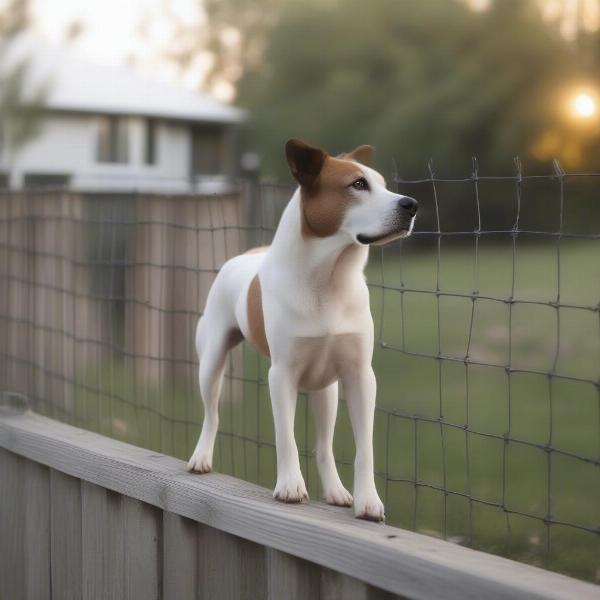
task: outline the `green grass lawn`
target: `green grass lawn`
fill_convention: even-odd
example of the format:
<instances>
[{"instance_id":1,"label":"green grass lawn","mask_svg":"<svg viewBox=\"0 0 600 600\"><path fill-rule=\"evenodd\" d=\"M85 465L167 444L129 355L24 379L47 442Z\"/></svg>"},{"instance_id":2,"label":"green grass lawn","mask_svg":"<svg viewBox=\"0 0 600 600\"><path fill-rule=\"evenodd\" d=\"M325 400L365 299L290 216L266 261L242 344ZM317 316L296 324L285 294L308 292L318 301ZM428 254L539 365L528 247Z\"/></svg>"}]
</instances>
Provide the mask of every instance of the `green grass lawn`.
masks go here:
<instances>
[{"instance_id":1,"label":"green grass lawn","mask_svg":"<svg viewBox=\"0 0 600 600\"><path fill-rule=\"evenodd\" d=\"M387 522L594 581L600 580L600 535L585 529L600 529L600 312L600 242L562 239L559 261L554 240L536 244L520 237L516 242L514 277L512 238L480 238L477 265L473 245L460 245L443 238L438 274L437 252L406 243L400 256L396 250L374 251L368 271L377 342L373 361L378 383L378 409L375 427L375 452L378 489L386 502ZM182 385L169 384L164 388L135 386L129 372L116 363L99 371L83 373L77 406L78 424L183 458L188 458L199 432L202 412L194 378ZM216 469L272 488L275 481L274 433L266 380L267 363L246 346L242 386L243 403L222 403L220 433L216 454ZM304 397L298 404L296 433L310 495L319 498L319 486L313 454L313 427ZM351 488L353 447L350 424L342 402L336 431L335 450L343 481ZM574 307L557 309L552 304L560 291L560 302ZM455 296L434 294L437 288Z\"/></svg>"}]
</instances>

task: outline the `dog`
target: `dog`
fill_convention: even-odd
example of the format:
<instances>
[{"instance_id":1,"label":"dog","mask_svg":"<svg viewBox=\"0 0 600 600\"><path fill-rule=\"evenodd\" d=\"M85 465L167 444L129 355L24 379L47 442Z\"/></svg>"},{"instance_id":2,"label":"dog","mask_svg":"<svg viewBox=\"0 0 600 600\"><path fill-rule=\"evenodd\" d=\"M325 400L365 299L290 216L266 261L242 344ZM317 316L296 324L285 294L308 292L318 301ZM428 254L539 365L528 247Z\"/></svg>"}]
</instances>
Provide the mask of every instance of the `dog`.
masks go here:
<instances>
[{"instance_id":1,"label":"dog","mask_svg":"<svg viewBox=\"0 0 600 600\"><path fill-rule=\"evenodd\" d=\"M201 434L187 468L202 474L211 471L214 445L218 427L218 405L227 353L244 338L271 360L268 379L276 435L277 479L273 497L284 502L300 502L308 498L294 435L294 418L298 391L308 392L316 430L316 457L324 498L330 505L353 506L356 517L377 521L384 521L384 507L375 487L373 461L373 427L377 384L371 365L374 340L374 329L364 273L370 245L382 245L411 234L418 205L416 200L387 190L383 176L369 166L375 149L365 144L337 157L295 138L287 141L285 151L289 168L298 186L282 215L271 246L254 249L228 260L219 272L208 294L205 310L198 322L195 341L200 363L199 371L200 389L205 411ZM338 401L338 381L342 384L352 426L356 448L353 496L344 488L337 471L332 448Z\"/></svg>"}]
</instances>

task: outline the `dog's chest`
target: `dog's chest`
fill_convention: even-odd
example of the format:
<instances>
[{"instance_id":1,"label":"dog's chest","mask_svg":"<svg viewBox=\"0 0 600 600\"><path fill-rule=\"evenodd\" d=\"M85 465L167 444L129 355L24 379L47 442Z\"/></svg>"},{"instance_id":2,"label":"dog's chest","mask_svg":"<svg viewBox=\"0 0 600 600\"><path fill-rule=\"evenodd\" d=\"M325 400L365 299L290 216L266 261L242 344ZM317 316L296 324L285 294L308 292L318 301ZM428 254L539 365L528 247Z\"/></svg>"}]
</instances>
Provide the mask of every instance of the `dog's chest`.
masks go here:
<instances>
[{"instance_id":1,"label":"dog's chest","mask_svg":"<svg viewBox=\"0 0 600 600\"><path fill-rule=\"evenodd\" d=\"M292 348L293 354L293 365L299 389L303 391L311 391L324 388L340 378L346 370L357 370L363 361L364 348L365 340L361 334L348 333L350 334L327 335L320 337L298 337L293 340Z\"/></svg>"},{"instance_id":2,"label":"dog's chest","mask_svg":"<svg viewBox=\"0 0 600 600\"><path fill-rule=\"evenodd\" d=\"M363 277L360 275L352 280L323 284L318 281L309 282L305 285L295 289L289 287L284 301L287 305L287 311L297 325L294 329L299 330L297 335L322 336L344 333L360 332L364 327L364 322L370 314L368 292Z\"/></svg>"}]
</instances>

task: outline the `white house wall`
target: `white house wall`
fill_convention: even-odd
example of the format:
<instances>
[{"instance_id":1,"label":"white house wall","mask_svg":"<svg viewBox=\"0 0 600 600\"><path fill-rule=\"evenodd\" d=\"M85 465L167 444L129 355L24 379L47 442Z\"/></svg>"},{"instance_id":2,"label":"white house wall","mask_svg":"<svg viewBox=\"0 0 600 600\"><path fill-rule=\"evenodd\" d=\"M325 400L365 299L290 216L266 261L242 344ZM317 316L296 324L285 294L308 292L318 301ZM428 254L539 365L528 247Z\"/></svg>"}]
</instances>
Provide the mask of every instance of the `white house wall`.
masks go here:
<instances>
[{"instance_id":1,"label":"white house wall","mask_svg":"<svg viewBox=\"0 0 600 600\"><path fill-rule=\"evenodd\" d=\"M45 119L38 136L15 154L11 161L8 156L3 155L5 165L10 171L11 186L20 187L25 173L78 173L87 170L92 160L92 148L90 142L92 131L92 120L90 116L62 115L54 115Z\"/></svg>"},{"instance_id":2,"label":"white house wall","mask_svg":"<svg viewBox=\"0 0 600 600\"><path fill-rule=\"evenodd\" d=\"M21 187L25 174L71 174L71 188L93 190L111 189L157 191L189 191L190 181L191 139L189 124L157 120L156 165L145 165L145 119L141 117L127 117L129 129L129 161L125 163L101 163L97 161L98 116L94 115L64 114L56 113L46 118L39 136L22 149L12 161L12 166L3 164L11 173L11 187Z\"/></svg>"}]
</instances>

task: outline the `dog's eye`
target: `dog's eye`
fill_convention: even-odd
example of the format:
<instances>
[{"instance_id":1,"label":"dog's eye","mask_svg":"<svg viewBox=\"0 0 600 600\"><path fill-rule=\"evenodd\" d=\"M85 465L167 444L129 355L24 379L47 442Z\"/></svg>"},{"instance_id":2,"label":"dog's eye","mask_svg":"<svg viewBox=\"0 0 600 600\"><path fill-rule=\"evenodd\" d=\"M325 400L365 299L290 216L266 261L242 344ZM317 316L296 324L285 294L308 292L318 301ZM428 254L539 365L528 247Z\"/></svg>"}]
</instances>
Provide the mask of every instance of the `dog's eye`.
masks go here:
<instances>
[{"instance_id":1,"label":"dog's eye","mask_svg":"<svg viewBox=\"0 0 600 600\"><path fill-rule=\"evenodd\" d=\"M369 186L367 180L363 177L361 177L353 182L351 185L354 189L361 191L367 191L369 190Z\"/></svg>"}]
</instances>

